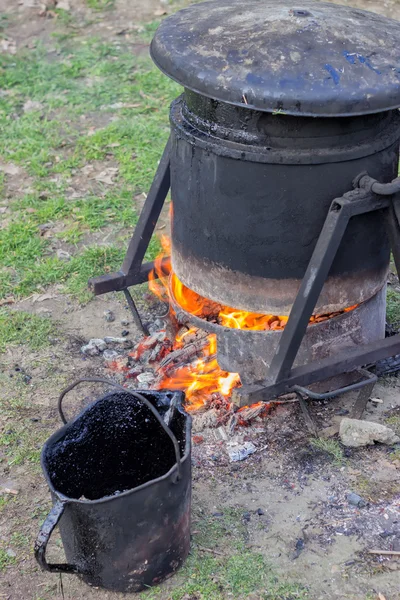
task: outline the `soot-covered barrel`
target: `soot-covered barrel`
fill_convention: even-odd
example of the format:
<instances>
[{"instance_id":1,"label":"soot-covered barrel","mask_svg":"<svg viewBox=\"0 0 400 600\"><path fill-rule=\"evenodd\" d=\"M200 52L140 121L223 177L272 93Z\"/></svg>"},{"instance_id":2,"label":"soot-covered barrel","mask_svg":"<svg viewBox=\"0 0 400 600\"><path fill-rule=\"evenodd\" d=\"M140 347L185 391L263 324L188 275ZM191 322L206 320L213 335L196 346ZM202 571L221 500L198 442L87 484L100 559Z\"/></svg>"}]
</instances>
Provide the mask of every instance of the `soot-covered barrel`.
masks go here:
<instances>
[{"instance_id":1,"label":"soot-covered barrel","mask_svg":"<svg viewBox=\"0 0 400 600\"><path fill-rule=\"evenodd\" d=\"M173 267L181 281L198 293L231 306L249 311L288 314L332 200L352 189L352 180L363 171L385 183L397 175L399 127L400 85L399 22L349 6L303 0L300 6L292 0L220 0L196 3L164 19L151 44L151 57L162 71L183 86L185 93L172 106L171 192L174 205L172 253ZM360 216L351 223L316 308L318 312L333 311L367 300L384 285L389 258L389 249L381 214Z\"/></svg>"},{"instance_id":2,"label":"soot-covered barrel","mask_svg":"<svg viewBox=\"0 0 400 600\"><path fill-rule=\"evenodd\" d=\"M175 101L171 110L172 138L171 173L171 190L174 207L172 229L172 261L175 272L185 285L202 295L232 307L255 312L288 314L316 243L332 200L351 189L353 179L363 171L384 183L396 177L398 161L399 117L396 111L354 117L328 118L297 117L256 111L219 102L186 90L184 95ZM317 305L317 312L335 311L366 300L375 294L385 283L389 261L389 247L382 214L374 212L351 221Z\"/></svg>"}]
</instances>

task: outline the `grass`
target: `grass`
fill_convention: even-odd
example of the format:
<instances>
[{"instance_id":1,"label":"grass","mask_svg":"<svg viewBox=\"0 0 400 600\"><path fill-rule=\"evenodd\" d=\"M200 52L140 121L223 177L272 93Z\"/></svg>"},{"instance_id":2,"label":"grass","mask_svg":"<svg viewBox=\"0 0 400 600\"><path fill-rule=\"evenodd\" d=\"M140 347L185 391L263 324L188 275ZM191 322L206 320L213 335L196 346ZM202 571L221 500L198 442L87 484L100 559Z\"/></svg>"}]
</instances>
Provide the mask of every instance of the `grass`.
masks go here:
<instances>
[{"instance_id":1,"label":"grass","mask_svg":"<svg viewBox=\"0 0 400 600\"><path fill-rule=\"evenodd\" d=\"M169 600L181 600L191 598L198 600L218 600L231 597L239 600L254 596L262 600L300 600L308 597L306 589L300 585L279 581L263 555L246 547L246 530L241 517L243 510L224 509L224 516L218 519L206 516L196 520L196 534L191 553L183 568L177 575L168 592ZM166 590L164 584L163 588L155 588L140 595L144 600L156 599Z\"/></svg>"},{"instance_id":2,"label":"grass","mask_svg":"<svg viewBox=\"0 0 400 600\"><path fill-rule=\"evenodd\" d=\"M339 442L333 439L313 438L310 442L313 447L314 448L321 451L330 456L334 463L338 466L342 466L344 461L342 449Z\"/></svg>"},{"instance_id":3,"label":"grass","mask_svg":"<svg viewBox=\"0 0 400 600\"><path fill-rule=\"evenodd\" d=\"M124 42L107 43L96 38L81 39L56 36L57 53L50 53L43 47L1 57L0 87L7 92L0 98L0 159L19 166L22 176L31 178L18 194L0 203L8 205L7 213L0 215L0 298L11 296L20 299L55 283L65 283L65 292L76 296L81 302L90 299L87 289L87 278L120 267L129 234L138 220L133 196L148 190L168 135L168 105L179 92L178 86L162 75L147 58L137 57ZM112 185L98 183L87 176L87 189L82 191L82 198L71 199L68 191L71 185L79 192L81 188L80 180L74 184L74 177L82 178L82 168L92 164L94 176L111 165L116 171ZM111 241L108 246L99 247L90 241L92 235L106 227L111 231ZM67 245L73 257L69 262L58 259L54 249L56 244ZM0 188L3 195L7 194L8 175L1 173ZM160 249L154 240L146 258L151 260ZM105 8L110 3L97 0L91 2L92 8ZM24 108L29 100L38 103L35 109L27 112ZM151 24L143 30L145 40L156 24Z\"/></svg>"},{"instance_id":4,"label":"grass","mask_svg":"<svg viewBox=\"0 0 400 600\"><path fill-rule=\"evenodd\" d=\"M38 408L32 400L33 394L40 395L43 383L40 379L36 383L26 382L23 371L19 372L13 372L13 377L10 376L12 372L8 371L0 374L0 384L2 392L0 396L0 442L2 464L8 468L19 465L30 465L36 473L39 467L41 447L53 428L55 424L44 418L38 419ZM59 382L56 377L46 373L46 385L53 386L53 389L59 389Z\"/></svg>"},{"instance_id":5,"label":"grass","mask_svg":"<svg viewBox=\"0 0 400 600\"><path fill-rule=\"evenodd\" d=\"M86 0L86 4L91 8L96 10L100 10L109 9L113 7L115 3L115 0Z\"/></svg>"},{"instance_id":6,"label":"grass","mask_svg":"<svg viewBox=\"0 0 400 600\"><path fill-rule=\"evenodd\" d=\"M387 418L385 422L386 425L391 428L398 434L400 434L400 414L396 414Z\"/></svg>"},{"instance_id":7,"label":"grass","mask_svg":"<svg viewBox=\"0 0 400 600\"><path fill-rule=\"evenodd\" d=\"M40 317L23 311L14 311L0 308L0 353L5 351L7 347L15 345L26 345L34 351L49 345L49 337L54 334L55 329L54 324L47 318Z\"/></svg>"},{"instance_id":8,"label":"grass","mask_svg":"<svg viewBox=\"0 0 400 600\"><path fill-rule=\"evenodd\" d=\"M7 551L3 548L0 548L0 572L10 565L15 564L16 560L16 558L8 555Z\"/></svg>"},{"instance_id":9,"label":"grass","mask_svg":"<svg viewBox=\"0 0 400 600\"><path fill-rule=\"evenodd\" d=\"M387 318L390 323L395 326L400 324L400 293L388 285L387 296Z\"/></svg>"}]
</instances>

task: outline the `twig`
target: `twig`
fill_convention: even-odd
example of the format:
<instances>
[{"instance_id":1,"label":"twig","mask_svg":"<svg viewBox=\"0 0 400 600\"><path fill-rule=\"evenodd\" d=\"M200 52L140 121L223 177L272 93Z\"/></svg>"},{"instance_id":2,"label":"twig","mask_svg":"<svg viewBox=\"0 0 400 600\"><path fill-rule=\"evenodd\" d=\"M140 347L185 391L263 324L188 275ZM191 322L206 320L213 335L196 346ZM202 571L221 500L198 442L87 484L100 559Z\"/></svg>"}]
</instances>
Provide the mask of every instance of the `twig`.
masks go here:
<instances>
[{"instance_id":1,"label":"twig","mask_svg":"<svg viewBox=\"0 0 400 600\"><path fill-rule=\"evenodd\" d=\"M391 555L396 556L400 556L400 551L382 550L369 550L368 552L369 554L384 555L390 556Z\"/></svg>"},{"instance_id":2,"label":"twig","mask_svg":"<svg viewBox=\"0 0 400 600\"><path fill-rule=\"evenodd\" d=\"M197 547L201 550L204 551L217 555L221 556L225 556L225 554L221 552L217 551L216 550L204 547L198 544L197 543Z\"/></svg>"}]
</instances>

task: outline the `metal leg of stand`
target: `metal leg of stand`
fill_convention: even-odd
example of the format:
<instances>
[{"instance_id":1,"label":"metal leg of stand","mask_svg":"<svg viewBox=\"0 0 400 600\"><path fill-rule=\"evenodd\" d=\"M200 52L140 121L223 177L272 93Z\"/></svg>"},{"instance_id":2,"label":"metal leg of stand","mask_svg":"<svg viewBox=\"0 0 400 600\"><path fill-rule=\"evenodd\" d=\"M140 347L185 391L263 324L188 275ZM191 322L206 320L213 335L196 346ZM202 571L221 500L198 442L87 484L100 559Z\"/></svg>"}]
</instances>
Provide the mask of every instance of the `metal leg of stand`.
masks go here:
<instances>
[{"instance_id":1,"label":"metal leg of stand","mask_svg":"<svg viewBox=\"0 0 400 600\"><path fill-rule=\"evenodd\" d=\"M351 411L349 417L355 419L361 419L373 390L376 382L371 380L371 383L361 389Z\"/></svg>"},{"instance_id":2,"label":"metal leg of stand","mask_svg":"<svg viewBox=\"0 0 400 600\"><path fill-rule=\"evenodd\" d=\"M89 286L97 296L112 291L121 291L133 285L146 281L148 273L152 268L151 264L142 264L145 255L170 187L170 141L168 141L138 221L131 239L120 271L89 279Z\"/></svg>"},{"instance_id":3,"label":"metal leg of stand","mask_svg":"<svg viewBox=\"0 0 400 600\"><path fill-rule=\"evenodd\" d=\"M362 189L357 189L346 193L340 198L333 200L324 224L292 308L288 322L283 332L275 355L271 363L266 380L273 384L289 377L292 367L312 314L337 252L350 219L355 216L383 208L387 208L389 204L388 198L380 198Z\"/></svg>"},{"instance_id":4,"label":"metal leg of stand","mask_svg":"<svg viewBox=\"0 0 400 600\"><path fill-rule=\"evenodd\" d=\"M306 401L303 397L301 393L297 391L295 391L297 398L298 398L300 407L302 411L307 428L312 435L318 437L318 430L317 426L314 422L308 410L308 407Z\"/></svg>"},{"instance_id":5,"label":"metal leg of stand","mask_svg":"<svg viewBox=\"0 0 400 600\"><path fill-rule=\"evenodd\" d=\"M143 323L134 301L128 289L124 289L123 291L129 307L133 316L135 324L141 330L145 336L149 336L150 333L146 325Z\"/></svg>"}]
</instances>

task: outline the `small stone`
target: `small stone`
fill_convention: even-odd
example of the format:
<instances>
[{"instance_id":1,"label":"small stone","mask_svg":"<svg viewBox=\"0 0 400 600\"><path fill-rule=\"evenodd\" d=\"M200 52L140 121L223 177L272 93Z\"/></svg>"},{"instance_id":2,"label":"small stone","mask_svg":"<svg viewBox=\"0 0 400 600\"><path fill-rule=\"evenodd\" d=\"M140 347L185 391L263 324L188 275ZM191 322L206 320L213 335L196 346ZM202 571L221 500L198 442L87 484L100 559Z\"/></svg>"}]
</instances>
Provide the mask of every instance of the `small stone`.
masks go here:
<instances>
[{"instance_id":1,"label":"small stone","mask_svg":"<svg viewBox=\"0 0 400 600\"><path fill-rule=\"evenodd\" d=\"M397 532L395 531L393 532L385 530L378 535L384 539L392 536L396 536L397 534Z\"/></svg>"},{"instance_id":2,"label":"small stone","mask_svg":"<svg viewBox=\"0 0 400 600\"><path fill-rule=\"evenodd\" d=\"M109 309L104 311L104 317L107 322L113 322L115 321L115 317L114 313L110 310Z\"/></svg>"},{"instance_id":3,"label":"small stone","mask_svg":"<svg viewBox=\"0 0 400 600\"><path fill-rule=\"evenodd\" d=\"M203 413L197 414L193 420L193 432L196 433L204 430L204 429L217 427L218 423L218 413L214 408Z\"/></svg>"},{"instance_id":4,"label":"small stone","mask_svg":"<svg viewBox=\"0 0 400 600\"><path fill-rule=\"evenodd\" d=\"M7 556L11 558L15 558L17 556L15 551L10 548L9 547L6 551Z\"/></svg>"},{"instance_id":5,"label":"small stone","mask_svg":"<svg viewBox=\"0 0 400 600\"><path fill-rule=\"evenodd\" d=\"M194 444L200 444L204 442L204 437L201 435L193 435L193 437L192 439Z\"/></svg>"},{"instance_id":6,"label":"small stone","mask_svg":"<svg viewBox=\"0 0 400 600\"><path fill-rule=\"evenodd\" d=\"M218 518L223 517L223 514L225 513L221 512L216 512L211 515Z\"/></svg>"},{"instance_id":7,"label":"small stone","mask_svg":"<svg viewBox=\"0 0 400 600\"><path fill-rule=\"evenodd\" d=\"M400 439L393 430L385 426L375 422L346 418L341 421L339 433L342 442L345 446L352 447L360 447L373 444L377 442L390 445L399 442Z\"/></svg>"},{"instance_id":8,"label":"small stone","mask_svg":"<svg viewBox=\"0 0 400 600\"><path fill-rule=\"evenodd\" d=\"M87 344L81 347L81 352L86 355L89 356L94 356L98 355L107 348L107 343L102 339L91 339Z\"/></svg>"},{"instance_id":9,"label":"small stone","mask_svg":"<svg viewBox=\"0 0 400 600\"><path fill-rule=\"evenodd\" d=\"M114 344L119 345L126 349L131 349L133 346L133 342L127 338L119 337L117 337L105 336L104 341L108 344Z\"/></svg>"},{"instance_id":10,"label":"small stone","mask_svg":"<svg viewBox=\"0 0 400 600\"><path fill-rule=\"evenodd\" d=\"M154 374L150 372L146 372L139 374L137 377L137 381L142 384L150 384L154 382L156 378Z\"/></svg>"},{"instance_id":11,"label":"small stone","mask_svg":"<svg viewBox=\"0 0 400 600\"><path fill-rule=\"evenodd\" d=\"M127 337L129 334L130 333L129 330L124 330L121 332L121 336L123 337Z\"/></svg>"},{"instance_id":12,"label":"small stone","mask_svg":"<svg viewBox=\"0 0 400 600\"><path fill-rule=\"evenodd\" d=\"M106 362L109 362L114 360L118 358L119 357L119 353L118 352L114 350L106 349L103 353L103 357Z\"/></svg>"},{"instance_id":13,"label":"small stone","mask_svg":"<svg viewBox=\"0 0 400 600\"><path fill-rule=\"evenodd\" d=\"M383 400L379 398L371 398L370 401L371 403L378 404L383 404Z\"/></svg>"},{"instance_id":14,"label":"small stone","mask_svg":"<svg viewBox=\"0 0 400 600\"><path fill-rule=\"evenodd\" d=\"M352 559L349 560L344 563L345 566L350 566L356 563L356 560Z\"/></svg>"},{"instance_id":15,"label":"small stone","mask_svg":"<svg viewBox=\"0 0 400 600\"><path fill-rule=\"evenodd\" d=\"M124 326L128 326L130 324L129 320L125 319L122 319L121 321L121 325Z\"/></svg>"},{"instance_id":16,"label":"small stone","mask_svg":"<svg viewBox=\"0 0 400 600\"><path fill-rule=\"evenodd\" d=\"M297 559L305 547L305 543L303 538L299 538L296 542L294 554L293 552L292 556L292 560L293 560Z\"/></svg>"},{"instance_id":17,"label":"small stone","mask_svg":"<svg viewBox=\"0 0 400 600\"><path fill-rule=\"evenodd\" d=\"M257 515L262 516L265 514L263 510L264 509L258 508L256 512L257 512Z\"/></svg>"},{"instance_id":18,"label":"small stone","mask_svg":"<svg viewBox=\"0 0 400 600\"><path fill-rule=\"evenodd\" d=\"M61 249L58 249L56 253L58 259L60 260L67 261L71 260L71 255L67 252Z\"/></svg>"},{"instance_id":19,"label":"small stone","mask_svg":"<svg viewBox=\"0 0 400 600\"><path fill-rule=\"evenodd\" d=\"M234 462L241 461L247 459L251 455L256 452L257 448L252 442L244 442L243 444L239 444L234 442L227 444L227 452L231 461Z\"/></svg>"},{"instance_id":20,"label":"small stone","mask_svg":"<svg viewBox=\"0 0 400 600\"><path fill-rule=\"evenodd\" d=\"M251 516L249 512L244 512L242 516L244 521L249 522L250 522L251 518Z\"/></svg>"},{"instance_id":21,"label":"small stone","mask_svg":"<svg viewBox=\"0 0 400 600\"><path fill-rule=\"evenodd\" d=\"M367 506L367 504L365 500L364 500L358 495L354 493L349 493L347 496L347 500L350 505L356 506L360 508Z\"/></svg>"}]
</instances>

